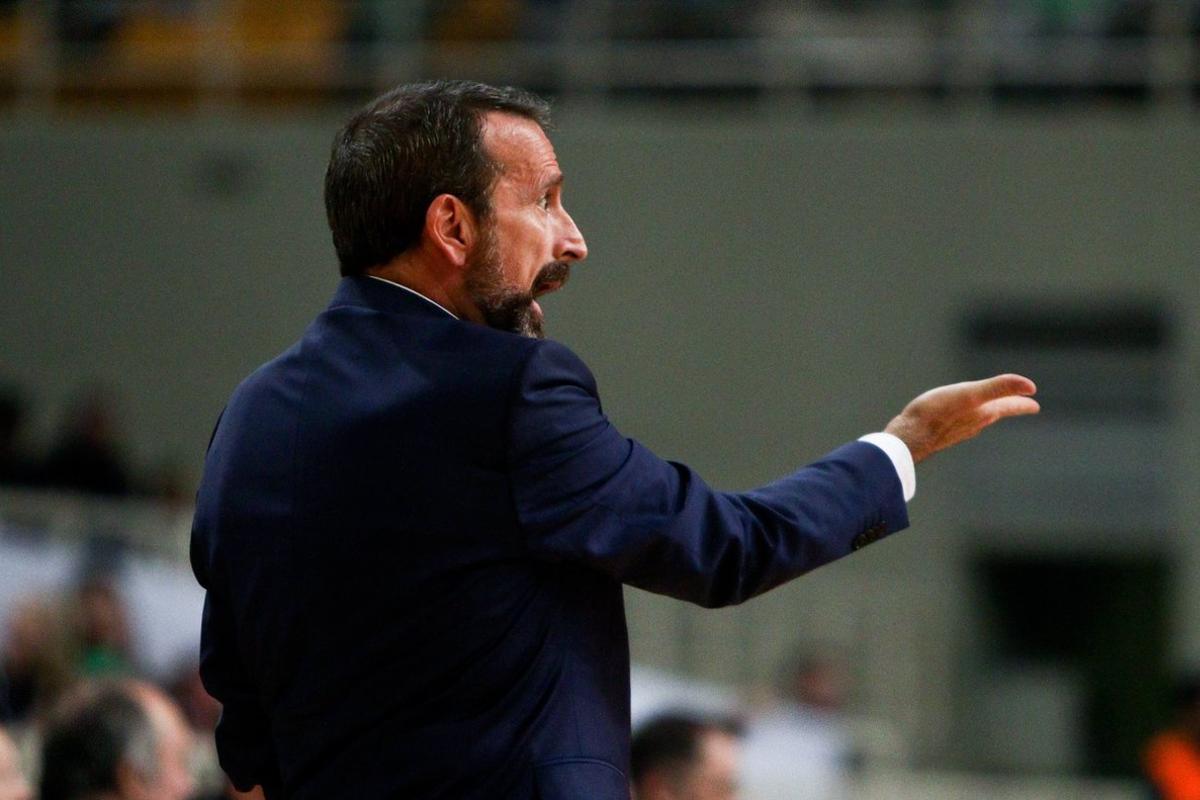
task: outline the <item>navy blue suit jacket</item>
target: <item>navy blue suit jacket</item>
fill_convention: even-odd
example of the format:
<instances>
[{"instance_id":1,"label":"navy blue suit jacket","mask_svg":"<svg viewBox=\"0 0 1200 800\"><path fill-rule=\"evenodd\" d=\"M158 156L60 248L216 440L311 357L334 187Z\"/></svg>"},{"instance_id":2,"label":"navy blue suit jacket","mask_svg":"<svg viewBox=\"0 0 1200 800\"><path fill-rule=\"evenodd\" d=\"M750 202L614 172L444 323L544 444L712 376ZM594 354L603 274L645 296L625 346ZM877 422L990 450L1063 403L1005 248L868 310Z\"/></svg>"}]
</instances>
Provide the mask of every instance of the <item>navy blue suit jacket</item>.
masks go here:
<instances>
[{"instance_id":1,"label":"navy blue suit jacket","mask_svg":"<svg viewBox=\"0 0 1200 800\"><path fill-rule=\"evenodd\" d=\"M370 278L349 278L296 345L251 375L233 394L213 435L198 499L192 542L193 569L206 590L201 671L209 691L225 705L217 737L221 763L238 786L261 784L275 798L623 800L628 797L629 669L622 583L711 607L741 602L908 524L900 484L889 458L872 444L853 443L770 485L743 494L714 491L689 467L665 461L618 432L603 414L592 375L568 348L458 320L419 296Z\"/></svg>"}]
</instances>

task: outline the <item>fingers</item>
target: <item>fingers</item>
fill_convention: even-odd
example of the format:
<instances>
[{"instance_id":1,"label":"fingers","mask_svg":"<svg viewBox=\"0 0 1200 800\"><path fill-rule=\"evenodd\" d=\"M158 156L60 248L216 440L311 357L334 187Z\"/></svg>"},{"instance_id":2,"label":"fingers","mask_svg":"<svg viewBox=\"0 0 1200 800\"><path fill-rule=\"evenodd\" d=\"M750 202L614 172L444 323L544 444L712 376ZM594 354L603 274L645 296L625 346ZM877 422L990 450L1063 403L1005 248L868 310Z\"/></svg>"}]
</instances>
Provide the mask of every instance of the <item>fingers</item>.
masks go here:
<instances>
[{"instance_id":1,"label":"fingers","mask_svg":"<svg viewBox=\"0 0 1200 800\"><path fill-rule=\"evenodd\" d=\"M1030 396L1036 393L1036 385L1029 379L1023 376L1014 374L1003 374L991 378L975 382L974 393L980 403L1014 395L1021 396Z\"/></svg>"},{"instance_id":2,"label":"fingers","mask_svg":"<svg viewBox=\"0 0 1200 800\"><path fill-rule=\"evenodd\" d=\"M1020 396L1006 396L985 403L981 408L987 422L985 425L1007 417L1036 414L1041 410L1038 402L1032 398Z\"/></svg>"}]
</instances>

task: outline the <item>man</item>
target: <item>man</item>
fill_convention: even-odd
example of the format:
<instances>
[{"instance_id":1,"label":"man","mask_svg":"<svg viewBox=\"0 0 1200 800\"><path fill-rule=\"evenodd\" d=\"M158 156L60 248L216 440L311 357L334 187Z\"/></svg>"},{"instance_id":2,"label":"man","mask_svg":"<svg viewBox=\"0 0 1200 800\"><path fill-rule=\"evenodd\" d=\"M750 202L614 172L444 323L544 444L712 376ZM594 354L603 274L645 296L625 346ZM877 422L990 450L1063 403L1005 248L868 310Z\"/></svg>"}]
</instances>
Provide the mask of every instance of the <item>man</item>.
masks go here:
<instances>
[{"instance_id":1,"label":"man","mask_svg":"<svg viewBox=\"0 0 1200 800\"><path fill-rule=\"evenodd\" d=\"M64 698L56 709L46 729L42 752L41 800L187 800L194 789L189 766L190 732L178 708L156 687L128 679L119 683L86 684Z\"/></svg>"},{"instance_id":2,"label":"man","mask_svg":"<svg viewBox=\"0 0 1200 800\"><path fill-rule=\"evenodd\" d=\"M848 778L858 755L846 711L851 679L849 665L834 651L830 649L793 654L782 674L782 702L748 720L743 744L744 787L756 797L786 797L790 800L834 800L851 796Z\"/></svg>"},{"instance_id":3,"label":"man","mask_svg":"<svg viewBox=\"0 0 1200 800\"><path fill-rule=\"evenodd\" d=\"M242 383L223 412L210 444L193 527L192 566L207 591L201 656L204 685L225 707L217 735L221 763L239 788L262 784L268 798L627 798L629 749L629 662L621 583L711 606L737 603L906 526L905 488L916 460L973 434L999 417L1036 410L1030 381L1014 376L935 390L916 401L871 443L852 442L814 465L750 493L714 492L688 467L666 462L619 434L602 414L593 376L567 347L540 339L544 318L537 298L564 285L572 265L588 256L584 238L563 206L563 176L545 131L546 105L522 91L455 82L400 87L356 114L335 139L326 179L326 207L343 277L334 299L297 344Z\"/></svg>"},{"instance_id":4,"label":"man","mask_svg":"<svg viewBox=\"0 0 1200 800\"><path fill-rule=\"evenodd\" d=\"M631 773L635 800L739 800L739 728L727 720L709 720L685 714L672 713L659 716L645 723L633 738L631 752Z\"/></svg>"}]
</instances>

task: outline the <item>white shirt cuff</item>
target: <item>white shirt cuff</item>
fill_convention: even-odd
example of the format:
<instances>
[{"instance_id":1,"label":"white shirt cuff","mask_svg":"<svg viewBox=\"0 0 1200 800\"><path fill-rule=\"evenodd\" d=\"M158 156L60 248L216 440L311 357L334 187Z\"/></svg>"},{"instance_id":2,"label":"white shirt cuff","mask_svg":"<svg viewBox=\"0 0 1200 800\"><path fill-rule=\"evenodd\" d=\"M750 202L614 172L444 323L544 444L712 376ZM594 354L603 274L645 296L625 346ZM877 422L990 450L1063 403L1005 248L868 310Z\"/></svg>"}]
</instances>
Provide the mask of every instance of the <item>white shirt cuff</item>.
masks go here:
<instances>
[{"instance_id":1,"label":"white shirt cuff","mask_svg":"<svg viewBox=\"0 0 1200 800\"><path fill-rule=\"evenodd\" d=\"M905 502L911 501L916 491L916 483L915 466L910 452L904 442L892 434L881 432L875 432L860 437L859 441L877 446L887 455L892 462L901 483Z\"/></svg>"}]
</instances>

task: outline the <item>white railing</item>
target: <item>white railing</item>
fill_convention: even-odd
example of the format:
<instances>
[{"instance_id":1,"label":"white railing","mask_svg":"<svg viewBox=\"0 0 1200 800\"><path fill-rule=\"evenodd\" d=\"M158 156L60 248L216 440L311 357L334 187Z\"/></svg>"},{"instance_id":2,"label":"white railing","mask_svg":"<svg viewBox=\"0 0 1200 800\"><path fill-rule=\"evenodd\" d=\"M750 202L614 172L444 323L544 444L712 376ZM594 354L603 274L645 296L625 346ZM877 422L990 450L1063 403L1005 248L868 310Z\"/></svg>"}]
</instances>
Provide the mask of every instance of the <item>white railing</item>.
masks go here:
<instances>
[{"instance_id":1,"label":"white railing","mask_svg":"<svg viewBox=\"0 0 1200 800\"><path fill-rule=\"evenodd\" d=\"M192 514L192 508L149 499L129 498L113 499L67 492L0 488L0 533L10 536L28 536L62 542L82 542L98 537L118 542L140 552L186 563Z\"/></svg>"}]
</instances>

